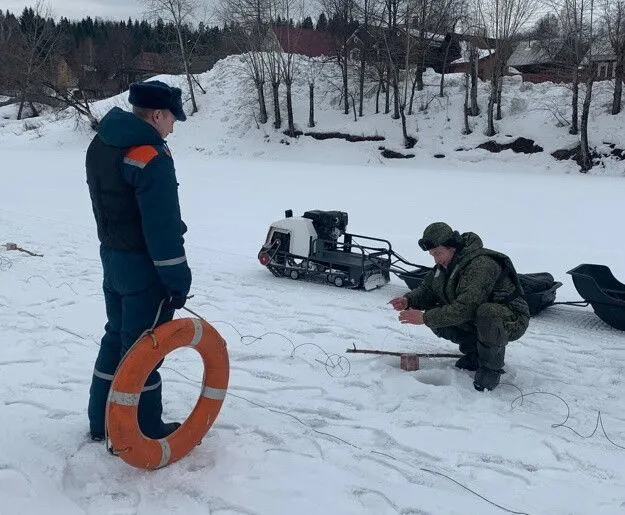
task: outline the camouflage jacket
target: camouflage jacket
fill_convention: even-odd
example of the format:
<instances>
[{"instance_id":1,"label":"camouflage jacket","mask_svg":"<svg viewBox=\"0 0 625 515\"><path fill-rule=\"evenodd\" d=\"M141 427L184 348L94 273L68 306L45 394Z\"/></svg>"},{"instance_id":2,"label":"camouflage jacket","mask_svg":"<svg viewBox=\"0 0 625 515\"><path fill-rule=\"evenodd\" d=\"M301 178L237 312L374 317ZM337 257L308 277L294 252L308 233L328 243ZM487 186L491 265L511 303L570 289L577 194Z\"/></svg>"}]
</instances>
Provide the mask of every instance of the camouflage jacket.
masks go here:
<instances>
[{"instance_id":1,"label":"camouflage jacket","mask_svg":"<svg viewBox=\"0 0 625 515\"><path fill-rule=\"evenodd\" d=\"M484 248L479 236L471 232L462 234L463 246L457 251L447 269L437 265L428 273L420 286L404 295L409 301L409 307L424 310L424 323L432 329L460 325L474 320L476 309L482 304L489 302L504 304L519 316L529 318L529 308L523 297L517 274L509 258L503 254Z\"/></svg>"}]
</instances>

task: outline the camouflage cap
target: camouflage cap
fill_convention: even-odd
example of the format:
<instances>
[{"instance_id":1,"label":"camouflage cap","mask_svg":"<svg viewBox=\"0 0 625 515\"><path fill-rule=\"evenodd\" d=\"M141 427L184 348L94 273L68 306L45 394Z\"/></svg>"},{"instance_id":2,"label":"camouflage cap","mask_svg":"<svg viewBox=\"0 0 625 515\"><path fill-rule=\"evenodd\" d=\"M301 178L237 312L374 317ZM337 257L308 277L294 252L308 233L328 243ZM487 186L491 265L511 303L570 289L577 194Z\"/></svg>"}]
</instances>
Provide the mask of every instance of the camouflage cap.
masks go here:
<instances>
[{"instance_id":1,"label":"camouflage cap","mask_svg":"<svg viewBox=\"0 0 625 515\"><path fill-rule=\"evenodd\" d=\"M427 226L423 233L423 237L417 242L422 250L427 251L439 246L456 247L460 244L460 236L458 232L453 230L449 225L443 222L436 222Z\"/></svg>"}]
</instances>

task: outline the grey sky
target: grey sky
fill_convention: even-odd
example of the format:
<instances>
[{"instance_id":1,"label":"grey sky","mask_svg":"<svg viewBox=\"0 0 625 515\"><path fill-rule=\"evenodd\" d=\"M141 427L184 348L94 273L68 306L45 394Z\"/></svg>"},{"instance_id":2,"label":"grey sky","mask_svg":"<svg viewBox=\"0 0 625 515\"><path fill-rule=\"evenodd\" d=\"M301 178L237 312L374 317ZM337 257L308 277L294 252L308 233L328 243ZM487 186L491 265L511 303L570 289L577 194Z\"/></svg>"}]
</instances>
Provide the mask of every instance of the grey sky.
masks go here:
<instances>
[{"instance_id":1,"label":"grey sky","mask_svg":"<svg viewBox=\"0 0 625 515\"><path fill-rule=\"evenodd\" d=\"M62 16L72 19L80 19L87 16L118 20L125 20L131 17L134 19L143 19L146 9L140 0L48 0L43 3L50 11L51 15L57 20ZM36 0L31 1L17 0L2 0L0 9L4 10L8 10L17 15L19 15L25 7L35 7Z\"/></svg>"}]
</instances>

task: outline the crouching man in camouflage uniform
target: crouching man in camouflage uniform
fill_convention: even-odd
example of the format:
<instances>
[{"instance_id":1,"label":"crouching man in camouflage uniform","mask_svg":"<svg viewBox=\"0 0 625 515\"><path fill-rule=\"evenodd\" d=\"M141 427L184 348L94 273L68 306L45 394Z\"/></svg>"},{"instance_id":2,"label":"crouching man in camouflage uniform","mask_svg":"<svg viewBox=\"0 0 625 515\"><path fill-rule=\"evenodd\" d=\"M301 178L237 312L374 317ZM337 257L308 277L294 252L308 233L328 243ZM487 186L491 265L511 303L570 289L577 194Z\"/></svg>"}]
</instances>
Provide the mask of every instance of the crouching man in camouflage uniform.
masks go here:
<instances>
[{"instance_id":1,"label":"crouching man in camouflage uniform","mask_svg":"<svg viewBox=\"0 0 625 515\"><path fill-rule=\"evenodd\" d=\"M418 243L422 250L429 251L437 265L428 273L420 286L402 296L391 300L394 309L400 311L399 322L418 325L425 324L438 336L459 344L460 351L465 355L456 362L456 367L476 372L473 386L480 391L493 389L499 384L504 365L505 347L509 341L518 340L525 332L529 323L529 308L524 298L514 266L508 257L498 252L484 248L480 236L471 232L460 234L444 222L436 222L427 227Z\"/></svg>"}]
</instances>

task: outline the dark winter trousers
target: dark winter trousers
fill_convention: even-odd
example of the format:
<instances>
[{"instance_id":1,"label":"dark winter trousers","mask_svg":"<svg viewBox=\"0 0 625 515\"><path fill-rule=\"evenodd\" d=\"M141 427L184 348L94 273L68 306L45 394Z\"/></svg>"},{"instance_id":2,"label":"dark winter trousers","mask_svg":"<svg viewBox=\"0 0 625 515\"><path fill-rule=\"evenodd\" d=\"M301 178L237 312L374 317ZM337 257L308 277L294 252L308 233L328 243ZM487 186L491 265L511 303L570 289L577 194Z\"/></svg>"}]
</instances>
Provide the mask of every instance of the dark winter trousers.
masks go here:
<instances>
[{"instance_id":1,"label":"dark winter trousers","mask_svg":"<svg viewBox=\"0 0 625 515\"><path fill-rule=\"evenodd\" d=\"M516 340L522 336L527 328L527 322L525 318L517 316L514 312L504 305L491 303L485 303L477 308L474 321L457 326L446 327L433 330L436 335L458 344L460 352L464 354L477 353L480 366L494 370L499 370L504 366L505 348L508 342Z\"/></svg>"},{"instance_id":2,"label":"dark winter trousers","mask_svg":"<svg viewBox=\"0 0 625 515\"><path fill-rule=\"evenodd\" d=\"M88 411L92 436L104 437L105 427L105 408L108 394L113 376L121 359L141 334L153 324L161 301L166 295L166 291L160 281L154 265L147 254L119 251L102 247L100 251L104 275L103 286L107 319L99 353L96 360L90 391ZM158 370L160 363L149 375L140 398L138 411L139 425L143 433L149 438L159 438L162 433L162 420L161 379ZM168 310L161 313L157 325L173 319L173 310Z\"/></svg>"}]
</instances>

